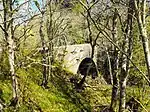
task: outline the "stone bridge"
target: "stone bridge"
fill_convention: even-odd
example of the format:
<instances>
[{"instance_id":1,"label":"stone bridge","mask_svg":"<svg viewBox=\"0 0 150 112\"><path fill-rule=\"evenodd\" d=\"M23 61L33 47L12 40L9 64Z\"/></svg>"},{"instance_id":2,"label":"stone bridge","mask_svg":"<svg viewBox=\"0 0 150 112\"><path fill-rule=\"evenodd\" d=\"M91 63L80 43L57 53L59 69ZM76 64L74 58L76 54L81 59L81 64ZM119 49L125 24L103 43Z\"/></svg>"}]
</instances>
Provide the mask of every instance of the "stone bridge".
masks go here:
<instances>
[{"instance_id":1,"label":"stone bridge","mask_svg":"<svg viewBox=\"0 0 150 112\"><path fill-rule=\"evenodd\" d=\"M71 72L75 74L77 74L77 72L78 72L80 68L79 67L81 64L82 63L86 64L87 62L88 64L87 59L90 59L91 58L92 48L91 50L91 45L89 44L77 44L75 45L69 45L57 47L54 48L54 55L56 56L57 60L60 60L61 59L64 69L65 68ZM97 52L95 52L94 55L93 61L96 68L94 70L97 70L96 64L97 62L96 60ZM97 51L96 48L95 51ZM93 70L91 71L94 72Z\"/></svg>"}]
</instances>

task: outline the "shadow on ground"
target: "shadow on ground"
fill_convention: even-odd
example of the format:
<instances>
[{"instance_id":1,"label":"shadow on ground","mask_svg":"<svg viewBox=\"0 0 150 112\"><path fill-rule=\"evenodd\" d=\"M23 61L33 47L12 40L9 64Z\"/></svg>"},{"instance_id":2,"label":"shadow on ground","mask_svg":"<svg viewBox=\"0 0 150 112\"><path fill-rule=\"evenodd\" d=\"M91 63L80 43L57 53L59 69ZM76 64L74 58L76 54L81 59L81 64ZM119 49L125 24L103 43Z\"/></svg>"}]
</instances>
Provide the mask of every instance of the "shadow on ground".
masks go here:
<instances>
[{"instance_id":1,"label":"shadow on ground","mask_svg":"<svg viewBox=\"0 0 150 112\"><path fill-rule=\"evenodd\" d=\"M80 112L90 112L92 108L89 102L85 97L85 92L81 92L79 93L74 89L74 85L69 81L69 77L71 77L74 75L70 73L68 73L65 71L61 70L57 68L56 68L53 73L53 76L51 77L51 81L55 87L56 87L58 91L62 92L65 95L63 96L66 100L67 99L72 103L74 103L79 109L80 107Z\"/></svg>"}]
</instances>

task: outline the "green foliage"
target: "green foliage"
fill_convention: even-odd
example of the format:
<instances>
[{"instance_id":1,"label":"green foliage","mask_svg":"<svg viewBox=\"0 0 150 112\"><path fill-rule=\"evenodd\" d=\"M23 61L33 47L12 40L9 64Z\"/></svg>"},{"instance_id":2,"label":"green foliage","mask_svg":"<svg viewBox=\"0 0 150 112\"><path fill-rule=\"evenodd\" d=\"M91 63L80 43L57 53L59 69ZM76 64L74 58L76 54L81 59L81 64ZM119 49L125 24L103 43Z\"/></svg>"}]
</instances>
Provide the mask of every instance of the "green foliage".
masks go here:
<instances>
[{"instance_id":1,"label":"green foliage","mask_svg":"<svg viewBox=\"0 0 150 112\"><path fill-rule=\"evenodd\" d=\"M142 86L139 87L135 86L131 86L133 87L128 87L127 90L127 102L132 96L134 98L139 102L140 106L140 110L141 112L145 112L146 109L148 112L150 111L150 97L149 96L150 92L150 88L147 86L140 87Z\"/></svg>"},{"instance_id":2,"label":"green foliage","mask_svg":"<svg viewBox=\"0 0 150 112\"><path fill-rule=\"evenodd\" d=\"M90 79L90 83L95 87L94 91L92 88L88 88L88 87L81 93L76 92L76 91L73 84L69 82L69 78L71 78L73 74L62 69L58 66L53 69L53 74L50 78L50 81L48 85L49 89L45 89L40 86L41 82L42 74L40 69L38 69L39 66L33 66L27 69L18 69L17 71L19 87L20 93L19 104L16 108L10 107L9 106L3 110L6 112L13 112L14 110L20 112L40 111L40 110L44 112L71 112L86 111L90 111L94 109L100 110L100 108L94 106L99 105L108 104L110 101L110 93L111 95L110 87L106 85L99 85L99 83L92 83ZM8 106L10 103L11 96L12 92L11 87L11 81L7 80L4 79L4 81L0 81L0 90L2 90L2 95L0 95L0 96Z\"/></svg>"},{"instance_id":3,"label":"green foliage","mask_svg":"<svg viewBox=\"0 0 150 112\"><path fill-rule=\"evenodd\" d=\"M59 91L50 83L49 84L50 89L46 90L44 89L36 83L36 82L40 80L39 75L41 75L39 71L33 69L29 69L28 71L21 69L17 72L19 75L19 80L18 78L20 85L20 97L19 102L20 106L17 109L17 111L21 112L28 111L37 111L41 109L42 111L47 112L55 111L56 112L62 112L70 111L70 109L77 111L75 110L77 109L78 111L78 108L73 104L69 102L67 98L66 100L64 94ZM1 82L1 84L0 82L3 91L3 95L2 96L4 99L5 101L7 98L8 102L10 99L10 95L11 89L7 82L6 84ZM6 111L9 111L11 109L6 109Z\"/></svg>"},{"instance_id":4,"label":"green foliage","mask_svg":"<svg viewBox=\"0 0 150 112\"><path fill-rule=\"evenodd\" d=\"M79 75L75 76L67 70L62 67L62 62L56 62L53 64L52 73L49 78L48 89L44 89L44 88L40 86L42 81L42 56L37 50L41 45L39 34L39 15L35 20L31 20L26 28L22 24L15 32L15 40L17 47L15 50L15 68L18 81L19 85L19 105L15 108L9 106L12 95L12 84L10 74L7 52L3 53L0 58L0 100L6 104L5 112L11 112L15 111L20 112L32 112L36 111L51 112L81 112L99 111L105 106L109 106L111 99L111 86L106 84L102 83L101 78L99 78L93 81L88 76L86 83L87 87L80 94L74 89L75 85L68 80L72 77L77 77L80 81L81 77ZM46 28L43 28L45 35L45 39L47 44L54 41L54 46L57 46L57 40L62 40L66 45L66 39L69 44L80 44L85 43L85 40L88 36L87 32L87 27L84 18L80 13L84 13L84 8L80 3L73 1L73 5L72 10L65 10L60 9L58 10L56 6L52 6L52 19L52 24L49 29L50 35L46 34ZM132 96L136 99L150 112L150 96L149 98L150 91L149 87L145 86L146 82L136 69L131 65L130 70L128 81L128 85L132 86L127 88L127 102ZM141 41L138 37L138 29L136 25L134 27L134 45L133 56L132 61L144 72L146 72L146 65L145 65L143 49L141 45ZM91 23L92 31L92 36L96 38L97 31ZM34 0L34 3L40 11L40 5L38 1ZM120 26L118 25L119 32L118 36L121 37L122 35ZM48 36L53 35L54 40L48 40ZM105 24L105 17L105 16L101 19ZM148 22L147 29L148 31L150 28L150 26ZM21 37L25 32L26 29L26 34L22 37ZM140 111L145 111L142 107ZM67 23L66 29L63 29ZM0 40L3 41L3 39Z\"/></svg>"},{"instance_id":5,"label":"green foliage","mask_svg":"<svg viewBox=\"0 0 150 112\"><path fill-rule=\"evenodd\" d=\"M74 5L74 7L72 9L73 13L76 13L78 16L79 14L84 12L84 9L82 5L78 2L77 1Z\"/></svg>"},{"instance_id":6,"label":"green foliage","mask_svg":"<svg viewBox=\"0 0 150 112\"><path fill-rule=\"evenodd\" d=\"M5 103L9 103L9 100L10 102L12 92L11 91L11 82L7 80L4 81L0 80L0 91L2 91L0 95L0 100L1 100Z\"/></svg>"},{"instance_id":7,"label":"green foliage","mask_svg":"<svg viewBox=\"0 0 150 112\"><path fill-rule=\"evenodd\" d=\"M48 85L49 89L45 89L40 86L42 79L41 81L42 75L41 70L38 68L41 66L31 66L30 68L26 69L18 69L17 72L19 85L20 92L19 105L17 108L9 107L5 108L5 112L13 112L13 110L15 110L19 112L42 111L47 112L68 112L89 111L100 111L104 106L108 106L110 104L111 94L111 86L105 84L100 82L102 80L99 78L93 81L88 77L86 82L89 86L85 88L85 90L80 93L76 92L76 91L73 84L69 82L69 79L74 75L61 68L61 66L56 66L58 67L53 68L53 74L50 78L49 84ZM127 100L132 96L139 100L143 105L146 109L149 109L149 96L150 92L149 87L139 88L135 87L131 87L127 89L127 96L128 96ZM2 95L0 95L0 98L3 99L6 104L9 105L11 97L11 81L3 79L5 80L1 81L0 82L0 90L2 90Z\"/></svg>"},{"instance_id":8,"label":"green foliage","mask_svg":"<svg viewBox=\"0 0 150 112\"><path fill-rule=\"evenodd\" d=\"M142 46L140 37L139 36L137 31L138 29L137 25L135 23L134 27L133 36L134 40L133 38L133 53L132 60L139 69L145 73L146 73L146 72L147 68L146 70L145 58L143 50L143 46ZM138 70L136 70L136 69L131 63L130 69L128 81L128 85L131 85L129 86L133 85L142 86L144 84L146 84L146 82L142 75L140 74Z\"/></svg>"},{"instance_id":9,"label":"green foliage","mask_svg":"<svg viewBox=\"0 0 150 112\"><path fill-rule=\"evenodd\" d=\"M78 16L74 14L71 14L69 15L73 17L69 19L71 19L71 20L69 24L68 31L67 30L68 39L70 44L81 44L85 43L85 35L86 37L85 33L85 29L84 26L85 28L84 18L80 16Z\"/></svg>"},{"instance_id":10,"label":"green foliage","mask_svg":"<svg viewBox=\"0 0 150 112\"><path fill-rule=\"evenodd\" d=\"M9 63L7 58L7 54L4 50L2 53L1 51L0 59L1 63L0 64L0 79L1 81L5 79L9 79L10 78L9 75Z\"/></svg>"}]
</instances>

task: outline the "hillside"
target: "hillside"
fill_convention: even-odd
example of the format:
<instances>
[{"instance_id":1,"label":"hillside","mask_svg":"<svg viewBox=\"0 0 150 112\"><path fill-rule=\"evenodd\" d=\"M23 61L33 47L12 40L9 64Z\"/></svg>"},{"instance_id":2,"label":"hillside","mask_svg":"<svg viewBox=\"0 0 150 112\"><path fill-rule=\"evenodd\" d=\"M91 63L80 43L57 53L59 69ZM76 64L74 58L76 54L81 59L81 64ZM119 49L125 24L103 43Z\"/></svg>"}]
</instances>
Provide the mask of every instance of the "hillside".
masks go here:
<instances>
[{"instance_id":1,"label":"hillside","mask_svg":"<svg viewBox=\"0 0 150 112\"><path fill-rule=\"evenodd\" d=\"M24 70L20 69L17 73L19 77L18 78L20 84L22 84L18 87L20 88L20 93L19 104L15 110L14 107L10 107L12 106L6 107L10 104L11 96L11 83L9 79L5 80L0 80L0 89L1 93L0 97L3 101L5 104L4 112L15 112L13 111L20 112L100 112L98 111L103 110L108 107L109 107L111 95L111 86L106 84L104 80L100 77L92 81L90 77L87 78L85 90L82 90L82 92L77 92L74 86L69 80L72 77L76 77L76 76L64 70L57 68L55 68L54 73L51 77L50 79L51 79L48 84L48 88L46 89L40 86L41 79L41 72L34 68L29 68L31 69ZM147 111L149 111L150 110L149 99L150 90L143 88L143 89L135 87L136 88L132 87L127 89L128 95L128 99L132 97L136 98L140 97L143 93L144 91L145 96L142 97L141 102L140 102L143 107L141 109L145 112L144 108L146 106Z\"/></svg>"},{"instance_id":2,"label":"hillside","mask_svg":"<svg viewBox=\"0 0 150 112\"><path fill-rule=\"evenodd\" d=\"M49 88L45 89L40 86L40 79L41 75L39 71L33 68L31 70L31 68L27 70L18 70L17 74L19 75L18 79L20 84L22 84L18 87L20 88L20 93L19 104L15 110L19 112L30 112L34 111L39 112L79 112L84 111L82 112L88 111L88 112L96 110L98 110L102 107L109 104L110 103L111 87L107 85L105 85L103 81L99 81L98 79L91 81L90 78L87 80L88 86L81 92L77 92L74 88L74 84L70 83L69 78L73 76L73 74L65 72L64 70L61 70L57 68L57 72L58 70L61 71L51 77L51 81L48 83L48 87ZM2 93L0 96L5 104L6 104L6 108L4 110L5 112L9 112L14 111L13 107L11 107L7 108L7 107L10 103L11 93L11 85L10 80L0 80L0 89Z\"/></svg>"}]
</instances>

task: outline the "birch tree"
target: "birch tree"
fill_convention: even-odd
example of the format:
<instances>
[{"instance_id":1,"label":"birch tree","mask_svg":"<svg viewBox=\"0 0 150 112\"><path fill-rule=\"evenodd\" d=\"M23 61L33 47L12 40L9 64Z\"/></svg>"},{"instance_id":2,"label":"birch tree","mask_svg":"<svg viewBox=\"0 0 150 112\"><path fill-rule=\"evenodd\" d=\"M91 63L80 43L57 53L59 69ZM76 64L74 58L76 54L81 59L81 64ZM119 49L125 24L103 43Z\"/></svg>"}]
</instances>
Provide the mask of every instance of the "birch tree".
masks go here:
<instances>
[{"instance_id":1,"label":"birch tree","mask_svg":"<svg viewBox=\"0 0 150 112\"><path fill-rule=\"evenodd\" d=\"M3 32L3 35L6 49L7 57L9 64L9 73L11 77L12 81L12 97L10 106L16 106L18 104L19 94L19 90L18 77L16 73L16 70L18 66L20 66L18 62L17 64L17 56L16 49L18 49L21 43L20 40L25 37L26 33L28 33L28 29L24 29L24 32L17 35L16 33L18 29L18 28L22 27L24 23L28 21L28 20L25 19L29 19L30 21L30 18L27 18L27 12L25 15L21 15L20 8L25 8L24 6L30 1L25 1L22 3L18 3L18 1L16 0L2 0L1 20L0 27Z\"/></svg>"},{"instance_id":2,"label":"birch tree","mask_svg":"<svg viewBox=\"0 0 150 112\"><path fill-rule=\"evenodd\" d=\"M97 42L100 36L100 31L96 31L93 26L93 24L91 20L93 13L92 13L95 6L98 2L98 0L94 1L90 1L86 0L85 3L80 0L79 1L85 11L83 11L85 12L81 14L84 16L84 17L86 21L87 26L86 30L87 28L88 38L87 36L87 41L85 42L90 43L92 51L91 56L89 57L93 58L94 56L95 48L97 44Z\"/></svg>"},{"instance_id":3,"label":"birch tree","mask_svg":"<svg viewBox=\"0 0 150 112\"><path fill-rule=\"evenodd\" d=\"M146 28L146 19L145 21L146 13L146 0L134 0L134 1L136 16L137 21L140 35L143 47L145 58L147 69L147 74L150 80L150 56L149 45L147 33Z\"/></svg>"},{"instance_id":4,"label":"birch tree","mask_svg":"<svg viewBox=\"0 0 150 112\"><path fill-rule=\"evenodd\" d=\"M47 88L48 81L48 77L47 70L48 72L47 67L48 69L47 65L48 67L47 62L47 58L46 53L47 55L46 50L46 43L44 31L43 32L44 27L44 23L45 9L44 1L42 1L42 6L39 6L41 5L37 2L39 1L34 1L34 2L40 13L40 23L39 32L42 48L41 52L42 58L42 75L43 75L41 87L42 86L45 88Z\"/></svg>"},{"instance_id":5,"label":"birch tree","mask_svg":"<svg viewBox=\"0 0 150 112\"><path fill-rule=\"evenodd\" d=\"M112 75L113 79L112 77L113 80L112 85L113 85L112 89L112 93L111 100L110 110L115 110L117 105L118 92L119 84L118 79L118 75L119 59L119 55L118 50L115 45L114 47L113 45L113 53L111 67L112 65ZM118 18L118 14L117 9L114 9L114 13L112 21L112 38L114 42L118 45L118 35L117 35L118 33L117 28Z\"/></svg>"},{"instance_id":6,"label":"birch tree","mask_svg":"<svg viewBox=\"0 0 150 112\"><path fill-rule=\"evenodd\" d=\"M129 71L129 67L130 61L132 57L132 52L133 40L132 27L133 21L134 9L133 11L134 7L133 0L129 0L128 7L127 18L126 20L125 29L122 28L123 34L124 34L124 38L122 46L123 53L124 52L128 55L126 56L123 54L121 56L121 65L120 80L120 91L119 106L119 112L123 112L125 111L126 101L126 88L128 75ZM123 25L122 22L121 25Z\"/></svg>"},{"instance_id":7,"label":"birch tree","mask_svg":"<svg viewBox=\"0 0 150 112\"><path fill-rule=\"evenodd\" d=\"M59 7L60 3L55 3L55 0L48 0L46 1L42 1L42 5L36 1L34 1L34 2L38 9L40 13L40 24L39 31L41 43L42 49L42 73L43 77L41 86L42 85L45 88L49 87L47 86L49 78L49 77L52 78L52 68L54 60L54 41L56 46L58 47L57 42L58 41L61 39L59 38L63 39L64 42L66 39L64 39L65 31L68 25L67 21L65 19L59 9ZM44 31L45 29L45 33Z\"/></svg>"},{"instance_id":8,"label":"birch tree","mask_svg":"<svg viewBox=\"0 0 150 112\"><path fill-rule=\"evenodd\" d=\"M86 18L88 29L89 36L88 34L89 42L90 44L92 49L91 58L95 57L94 56L95 48L96 47L98 38L99 38L100 32L97 32L96 36L94 38L92 28L93 24L92 26L90 18L91 16L91 8L99 1L95 1L95 3L94 2L93 6L90 6L90 3L87 1L89 0L85 1L87 2L87 6L86 11L87 11Z\"/></svg>"},{"instance_id":9,"label":"birch tree","mask_svg":"<svg viewBox=\"0 0 150 112\"><path fill-rule=\"evenodd\" d=\"M8 58L10 70L10 74L12 79L12 95L13 93L11 103L10 105L15 106L17 105L18 100L19 96L18 83L16 74L15 69L15 42L14 27L14 20L13 16L14 12L13 8L14 2L11 0L2 0L3 8L3 27L1 24L0 26L3 31L4 35L4 39L6 42L8 54Z\"/></svg>"}]
</instances>

